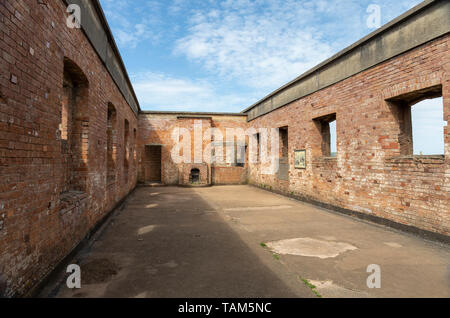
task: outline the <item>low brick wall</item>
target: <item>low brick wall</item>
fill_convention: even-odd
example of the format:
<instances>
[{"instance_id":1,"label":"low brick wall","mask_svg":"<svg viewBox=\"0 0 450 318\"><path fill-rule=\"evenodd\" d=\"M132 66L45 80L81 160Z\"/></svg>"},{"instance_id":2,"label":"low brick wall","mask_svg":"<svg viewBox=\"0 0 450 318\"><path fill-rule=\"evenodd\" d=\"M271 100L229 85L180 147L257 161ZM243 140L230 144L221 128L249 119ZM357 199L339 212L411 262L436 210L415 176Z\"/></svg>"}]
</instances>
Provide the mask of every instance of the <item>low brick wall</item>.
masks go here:
<instances>
[{"instance_id":1,"label":"low brick wall","mask_svg":"<svg viewBox=\"0 0 450 318\"><path fill-rule=\"evenodd\" d=\"M216 167L218 166L212 168L213 184L218 185L224 185L243 184L247 184L247 168L241 167Z\"/></svg>"}]
</instances>

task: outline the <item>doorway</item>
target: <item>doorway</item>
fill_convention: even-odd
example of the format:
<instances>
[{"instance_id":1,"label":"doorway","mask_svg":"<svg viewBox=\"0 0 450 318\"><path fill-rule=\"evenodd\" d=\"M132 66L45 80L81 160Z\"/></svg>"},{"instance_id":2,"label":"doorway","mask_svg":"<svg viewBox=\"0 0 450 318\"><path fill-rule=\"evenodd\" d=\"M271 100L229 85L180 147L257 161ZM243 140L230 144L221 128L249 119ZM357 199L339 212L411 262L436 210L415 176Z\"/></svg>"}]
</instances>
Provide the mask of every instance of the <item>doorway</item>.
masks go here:
<instances>
[{"instance_id":1,"label":"doorway","mask_svg":"<svg viewBox=\"0 0 450 318\"><path fill-rule=\"evenodd\" d=\"M144 171L144 175L145 183L155 183L155 182L159 183L162 181L161 172L161 163L162 145L146 145L145 148Z\"/></svg>"},{"instance_id":2,"label":"doorway","mask_svg":"<svg viewBox=\"0 0 450 318\"><path fill-rule=\"evenodd\" d=\"M200 183L200 170L195 168L191 170L190 177L190 183L193 184Z\"/></svg>"}]
</instances>

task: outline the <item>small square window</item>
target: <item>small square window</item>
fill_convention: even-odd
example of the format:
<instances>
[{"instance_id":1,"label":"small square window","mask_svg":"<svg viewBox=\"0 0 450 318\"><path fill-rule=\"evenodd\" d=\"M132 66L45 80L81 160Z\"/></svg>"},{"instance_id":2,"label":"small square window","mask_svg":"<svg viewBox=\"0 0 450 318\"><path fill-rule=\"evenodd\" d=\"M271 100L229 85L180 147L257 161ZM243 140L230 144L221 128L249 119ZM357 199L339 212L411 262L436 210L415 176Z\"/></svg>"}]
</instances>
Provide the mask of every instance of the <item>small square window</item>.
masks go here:
<instances>
[{"instance_id":1,"label":"small square window","mask_svg":"<svg viewBox=\"0 0 450 318\"><path fill-rule=\"evenodd\" d=\"M446 125L443 114L443 109L442 86L439 85L398 96L387 100L396 118L399 131L398 140L400 151L400 155L436 155L440 156L444 154L444 126Z\"/></svg>"},{"instance_id":2,"label":"small square window","mask_svg":"<svg viewBox=\"0 0 450 318\"><path fill-rule=\"evenodd\" d=\"M337 157L337 126L336 113L327 115L314 119L315 124L318 129L320 133L321 139L321 155L324 157Z\"/></svg>"}]
</instances>

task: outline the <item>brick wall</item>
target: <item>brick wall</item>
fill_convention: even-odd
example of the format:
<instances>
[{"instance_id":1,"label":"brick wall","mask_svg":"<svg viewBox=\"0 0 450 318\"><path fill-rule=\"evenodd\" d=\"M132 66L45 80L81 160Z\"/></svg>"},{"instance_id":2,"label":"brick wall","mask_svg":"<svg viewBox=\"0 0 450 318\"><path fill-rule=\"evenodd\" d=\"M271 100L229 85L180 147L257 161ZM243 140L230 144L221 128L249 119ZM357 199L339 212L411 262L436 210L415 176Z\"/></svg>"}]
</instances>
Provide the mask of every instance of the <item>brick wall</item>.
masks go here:
<instances>
[{"instance_id":1,"label":"brick wall","mask_svg":"<svg viewBox=\"0 0 450 318\"><path fill-rule=\"evenodd\" d=\"M201 124L202 128L201 134L204 134L207 129L216 128L222 133L225 142L227 128L241 128L245 130L247 126L246 117L241 115L239 116L227 116L207 115L203 114L197 116L194 114L187 116L181 114L165 113L167 114L149 113L143 113L139 115L139 146L138 150L139 166L139 181L144 183L150 181L145 179L145 171L150 167L146 166L144 153L146 146L157 145L161 145L161 159L162 183L171 185L186 184L186 180L189 180L190 166L182 163L175 163L171 155L172 151L176 145L172 135L175 128L187 129L191 142L191 154L190 161L194 163L194 124ZM208 180L202 183L236 184L245 182L246 178L246 170L242 168L229 166L217 167L207 164ZM208 152L207 147L213 140L202 140L200 145L203 151ZM202 170L205 163L202 160L199 164ZM217 182L210 178L216 174Z\"/></svg>"},{"instance_id":2,"label":"brick wall","mask_svg":"<svg viewBox=\"0 0 450 318\"><path fill-rule=\"evenodd\" d=\"M247 168L241 167L221 167L217 166L212 168L212 180L213 184L218 185L246 184L247 182Z\"/></svg>"},{"instance_id":3,"label":"brick wall","mask_svg":"<svg viewBox=\"0 0 450 318\"><path fill-rule=\"evenodd\" d=\"M447 35L329 87L287 105L250 122L253 127L289 127L289 181L280 180L276 175L261 175L259 164L249 166L249 177L252 184L347 209L380 217L404 224L446 235L450 235L450 129L445 126L445 159L413 156L404 156L404 149L411 147L402 137L402 130L397 110L390 101L399 96L410 96L416 92L441 87L444 103L444 120L450 122L450 56L449 52L450 36ZM323 157L322 134L314 120L332 115L337 117L338 154L336 158ZM294 150L307 149L307 169L294 169Z\"/></svg>"},{"instance_id":4,"label":"brick wall","mask_svg":"<svg viewBox=\"0 0 450 318\"><path fill-rule=\"evenodd\" d=\"M196 181L196 184L201 185L210 185L211 183L211 166L205 163L201 164L182 164L181 167L181 174L179 177L179 184L182 185L189 185L193 183L191 179L192 170L196 168L199 172L199 179L197 183Z\"/></svg>"},{"instance_id":5,"label":"brick wall","mask_svg":"<svg viewBox=\"0 0 450 318\"><path fill-rule=\"evenodd\" d=\"M137 180L145 182L145 145L161 145L161 181L166 184L184 184L191 167L173 162L171 155L174 145L172 135L174 127L187 128L192 140L195 121L202 121L202 132L209 128L218 128L225 137L227 128L288 128L288 153L283 155L283 170L273 175L262 174L260 164L247 164L243 167L199 164L199 170L208 172L208 183L227 184L249 182L263 187L447 235L450 231L450 128L445 128L445 158L405 156L411 146L407 136L408 127L401 103L420 92L438 89L444 99L444 120L450 121L450 75L449 35L444 36L247 123L245 116L233 115L183 116L176 114L134 114L82 30L66 28L66 9L62 0L45 0L46 6L34 0L2 0L0 7L0 297L26 294L53 269L107 213L136 186ZM337 119L338 151L336 158L326 157L328 151L319 122L332 117ZM294 169L294 150L306 149L307 169ZM201 146L204 151L209 141L203 139Z\"/></svg>"},{"instance_id":6,"label":"brick wall","mask_svg":"<svg viewBox=\"0 0 450 318\"><path fill-rule=\"evenodd\" d=\"M92 227L126 195L135 187L137 175L136 162L134 158L135 140L133 129L137 129L137 117L125 100L82 31L66 28L66 8L61 0L46 0L47 5L39 5L38 1L18 0L0 1L0 221L0 281L6 282L0 292L8 296L24 294L32 288L65 256L71 251ZM76 108L67 119L72 122L68 140L62 132L66 125L62 123L63 106L71 100L65 91L72 85L77 86L78 95L71 102ZM115 108L114 150L108 154L108 103ZM124 153L129 153L128 178L124 177ZM128 150L124 145L126 119L129 123ZM115 170L108 172L108 156L113 157ZM65 74L69 74L73 83L65 81Z\"/></svg>"}]
</instances>

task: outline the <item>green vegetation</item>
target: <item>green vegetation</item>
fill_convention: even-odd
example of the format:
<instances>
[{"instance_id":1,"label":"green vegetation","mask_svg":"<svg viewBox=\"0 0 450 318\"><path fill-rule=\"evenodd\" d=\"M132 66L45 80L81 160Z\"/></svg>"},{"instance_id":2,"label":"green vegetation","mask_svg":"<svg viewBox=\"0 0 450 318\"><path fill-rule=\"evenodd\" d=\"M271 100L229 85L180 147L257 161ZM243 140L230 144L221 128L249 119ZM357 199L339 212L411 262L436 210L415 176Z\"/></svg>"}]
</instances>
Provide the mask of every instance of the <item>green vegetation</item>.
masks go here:
<instances>
[{"instance_id":1,"label":"green vegetation","mask_svg":"<svg viewBox=\"0 0 450 318\"><path fill-rule=\"evenodd\" d=\"M317 289L317 287L309 282L308 280L301 277L300 278L300 279L305 285L311 289L318 298L322 298L322 297L318 292L316 289Z\"/></svg>"}]
</instances>

